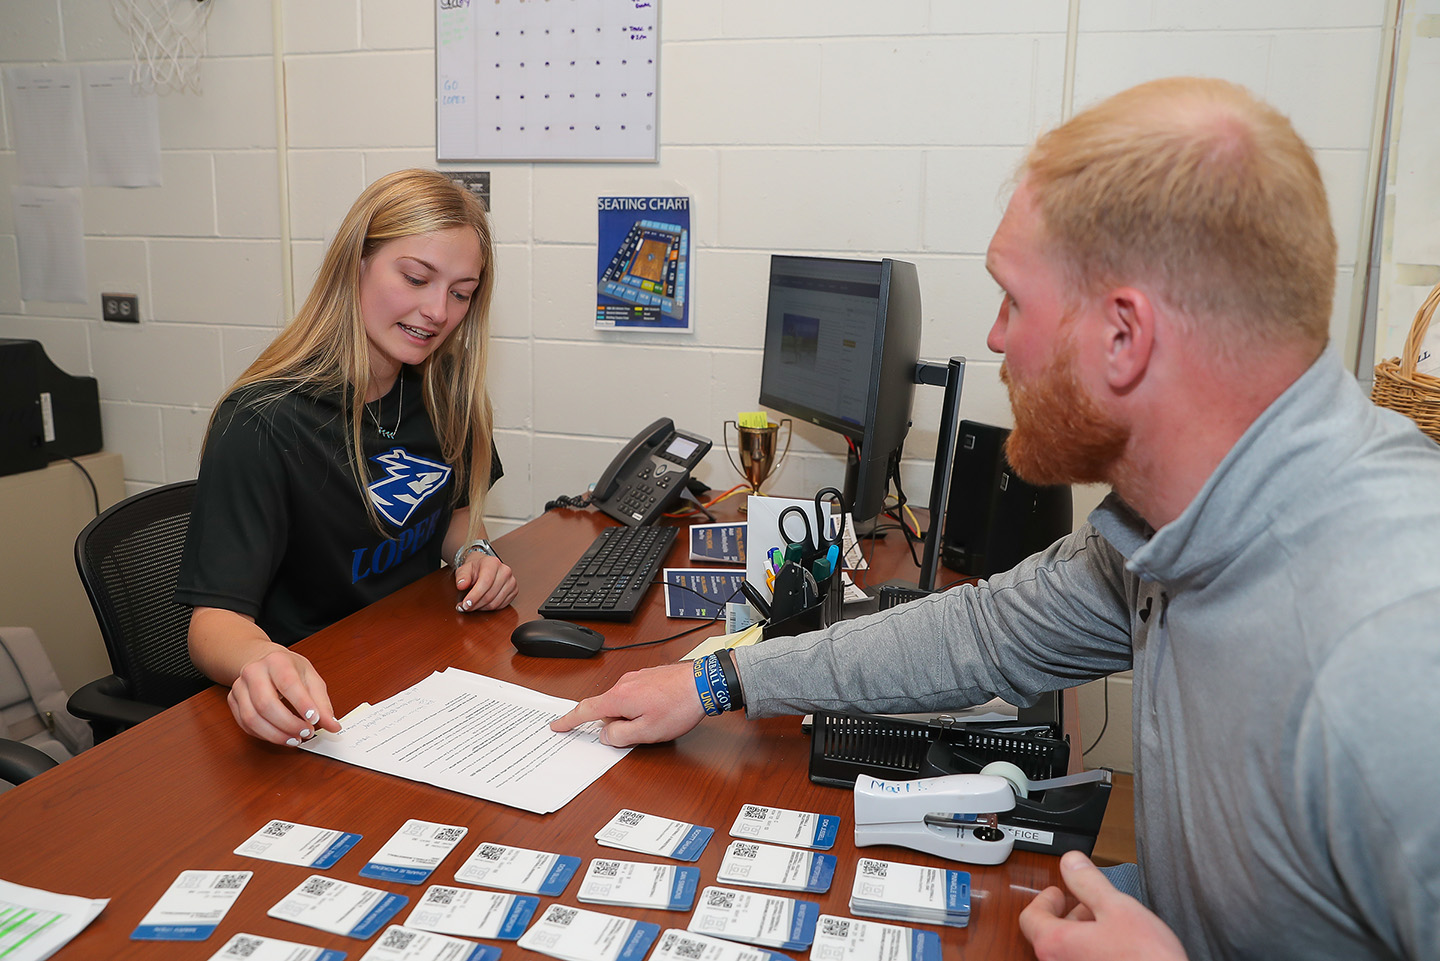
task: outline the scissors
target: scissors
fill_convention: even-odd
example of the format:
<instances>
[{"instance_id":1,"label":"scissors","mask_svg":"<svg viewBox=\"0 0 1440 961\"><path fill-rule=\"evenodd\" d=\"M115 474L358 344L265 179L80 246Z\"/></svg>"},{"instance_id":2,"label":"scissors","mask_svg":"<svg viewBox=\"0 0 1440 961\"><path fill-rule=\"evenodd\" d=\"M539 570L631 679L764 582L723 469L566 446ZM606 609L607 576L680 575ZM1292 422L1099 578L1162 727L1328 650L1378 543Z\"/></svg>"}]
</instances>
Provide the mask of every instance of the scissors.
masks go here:
<instances>
[{"instance_id":1,"label":"scissors","mask_svg":"<svg viewBox=\"0 0 1440 961\"><path fill-rule=\"evenodd\" d=\"M806 509L796 505L787 506L780 514L778 520L779 535L788 544L785 553L786 560L812 561L822 559L829 561L832 568L834 561L827 556L834 550L837 558L844 527L844 502L842 492L832 487L826 487L817 492L814 500L816 521L819 526L818 531L812 530L811 516ZM840 505L842 520L834 538L826 538L826 529L832 512L828 500ZM787 520L792 513L798 516L804 530L803 539L792 537L787 529Z\"/></svg>"}]
</instances>

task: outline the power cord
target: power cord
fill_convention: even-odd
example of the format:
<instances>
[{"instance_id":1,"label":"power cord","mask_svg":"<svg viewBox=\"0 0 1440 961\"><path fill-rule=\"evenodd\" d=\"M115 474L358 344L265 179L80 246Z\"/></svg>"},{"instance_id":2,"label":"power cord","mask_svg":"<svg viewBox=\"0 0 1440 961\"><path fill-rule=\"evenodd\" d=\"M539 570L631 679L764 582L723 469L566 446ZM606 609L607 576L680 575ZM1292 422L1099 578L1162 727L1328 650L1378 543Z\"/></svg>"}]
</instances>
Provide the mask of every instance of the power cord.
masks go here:
<instances>
[{"instance_id":1,"label":"power cord","mask_svg":"<svg viewBox=\"0 0 1440 961\"><path fill-rule=\"evenodd\" d=\"M87 481L91 490L95 514L98 517L101 512L98 496L98 491L92 477L86 469L73 457L67 455L65 459L72 463L82 474Z\"/></svg>"},{"instance_id":2,"label":"power cord","mask_svg":"<svg viewBox=\"0 0 1440 961\"><path fill-rule=\"evenodd\" d=\"M592 494L588 493L582 496L561 495L554 499L547 502L544 506L545 512L558 508L585 509L591 505L593 498Z\"/></svg>"},{"instance_id":3,"label":"power cord","mask_svg":"<svg viewBox=\"0 0 1440 961\"><path fill-rule=\"evenodd\" d=\"M1109 715L1109 708L1108 685L1109 677L1107 674L1102 680L1102 687L1104 698L1103 702L1104 708L1102 727L1099 733L1089 747L1082 750L1082 758L1093 751L1105 734L1108 727Z\"/></svg>"},{"instance_id":4,"label":"power cord","mask_svg":"<svg viewBox=\"0 0 1440 961\"><path fill-rule=\"evenodd\" d=\"M615 651L652 646L671 641L711 626L724 618L724 605L742 593L738 588L724 601L718 601L701 592L683 584L676 582L662 580L656 583L675 587L692 593L711 603L719 604L720 608L716 616L688 629L667 637L655 640L611 647L602 647L600 651Z\"/></svg>"}]
</instances>

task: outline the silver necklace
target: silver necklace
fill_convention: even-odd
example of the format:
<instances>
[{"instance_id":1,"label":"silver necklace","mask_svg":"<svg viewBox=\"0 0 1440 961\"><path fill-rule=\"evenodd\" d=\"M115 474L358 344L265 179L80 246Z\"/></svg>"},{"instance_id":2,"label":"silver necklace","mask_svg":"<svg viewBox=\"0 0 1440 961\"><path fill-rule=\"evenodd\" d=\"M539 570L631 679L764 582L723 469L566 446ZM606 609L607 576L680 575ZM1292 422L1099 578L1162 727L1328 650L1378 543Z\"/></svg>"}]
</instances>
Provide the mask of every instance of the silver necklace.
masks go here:
<instances>
[{"instance_id":1,"label":"silver necklace","mask_svg":"<svg viewBox=\"0 0 1440 961\"><path fill-rule=\"evenodd\" d=\"M394 429L387 430L381 425L376 412L367 409L378 433L387 440L394 441L403 415L403 384L400 390L399 409ZM377 400L377 412L382 402Z\"/></svg>"}]
</instances>

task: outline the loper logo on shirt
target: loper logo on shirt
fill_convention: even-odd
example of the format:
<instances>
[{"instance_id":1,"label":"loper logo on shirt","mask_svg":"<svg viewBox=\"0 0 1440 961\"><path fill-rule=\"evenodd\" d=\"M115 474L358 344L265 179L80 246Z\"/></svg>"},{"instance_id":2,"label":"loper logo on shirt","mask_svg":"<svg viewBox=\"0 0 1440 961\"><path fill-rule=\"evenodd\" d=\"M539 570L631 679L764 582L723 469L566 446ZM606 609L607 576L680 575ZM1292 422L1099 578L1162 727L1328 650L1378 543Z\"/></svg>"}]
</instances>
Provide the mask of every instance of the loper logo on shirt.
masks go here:
<instances>
[{"instance_id":1,"label":"loper logo on shirt","mask_svg":"<svg viewBox=\"0 0 1440 961\"><path fill-rule=\"evenodd\" d=\"M387 475L371 483L368 487L369 496L380 514L397 527L403 527L422 503L446 484L452 472L449 465L413 456L402 448L395 448L387 453L371 458L385 468Z\"/></svg>"}]
</instances>

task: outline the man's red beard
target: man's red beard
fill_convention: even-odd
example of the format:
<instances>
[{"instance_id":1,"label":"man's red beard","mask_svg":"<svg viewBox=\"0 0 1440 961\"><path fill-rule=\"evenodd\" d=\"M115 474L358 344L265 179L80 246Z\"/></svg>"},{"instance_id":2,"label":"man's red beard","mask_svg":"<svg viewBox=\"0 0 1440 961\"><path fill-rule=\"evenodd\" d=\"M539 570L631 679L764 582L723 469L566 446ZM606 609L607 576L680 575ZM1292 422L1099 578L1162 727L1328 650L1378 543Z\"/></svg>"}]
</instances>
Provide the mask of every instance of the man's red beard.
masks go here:
<instances>
[{"instance_id":1,"label":"man's red beard","mask_svg":"<svg viewBox=\"0 0 1440 961\"><path fill-rule=\"evenodd\" d=\"M1123 453L1130 437L1129 429L1108 417L1082 388L1075 373L1073 349L1069 343L1061 342L1045 372L1032 383L1016 384L1003 362L1000 375L1009 392L1015 423L1004 450L1013 469L1028 483L1040 485L1111 482L1111 468Z\"/></svg>"}]
</instances>

